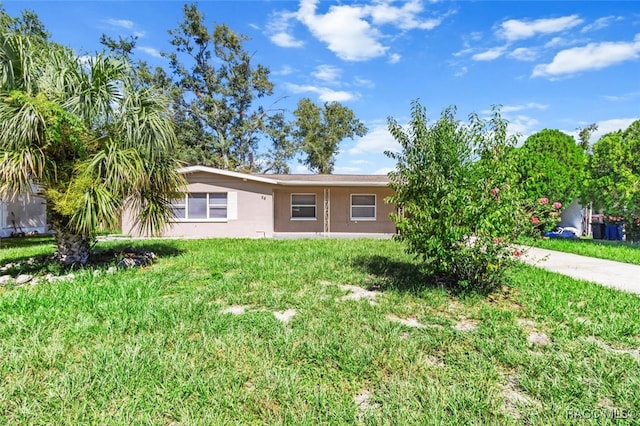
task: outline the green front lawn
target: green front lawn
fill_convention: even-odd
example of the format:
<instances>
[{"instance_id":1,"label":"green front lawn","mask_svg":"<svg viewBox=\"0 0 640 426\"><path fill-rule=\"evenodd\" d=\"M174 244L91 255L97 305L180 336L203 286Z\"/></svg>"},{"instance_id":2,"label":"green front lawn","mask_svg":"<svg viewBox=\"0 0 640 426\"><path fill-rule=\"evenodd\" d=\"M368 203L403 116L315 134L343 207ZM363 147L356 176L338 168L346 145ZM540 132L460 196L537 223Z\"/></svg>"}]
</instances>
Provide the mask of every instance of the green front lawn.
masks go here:
<instances>
[{"instance_id":1,"label":"green front lawn","mask_svg":"<svg viewBox=\"0 0 640 426\"><path fill-rule=\"evenodd\" d=\"M577 254L586 256L599 258L640 265L640 243L635 243L623 241L616 241L583 239L571 240L563 239L533 239L527 241L527 244L542 248Z\"/></svg>"},{"instance_id":2,"label":"green front lawn","mask_svg":"<svg viewBox=\"0 0 640 426\"><path fill-rule=\"evenodd\" d=\"M132 244L152 246L161 258L149 268L108 273L101 266L75 272L75 281L0 288L0 424L353 424L614 424L603 414L636 415L630 424L640 421L640 297L577 281L523 265L509 276L513 286L488 295L454 293L433 285L397 242L389 240L227 240L141 241ZM0 265L23 256L15 249L0 249Z\"/></svg>"}]
</instances>

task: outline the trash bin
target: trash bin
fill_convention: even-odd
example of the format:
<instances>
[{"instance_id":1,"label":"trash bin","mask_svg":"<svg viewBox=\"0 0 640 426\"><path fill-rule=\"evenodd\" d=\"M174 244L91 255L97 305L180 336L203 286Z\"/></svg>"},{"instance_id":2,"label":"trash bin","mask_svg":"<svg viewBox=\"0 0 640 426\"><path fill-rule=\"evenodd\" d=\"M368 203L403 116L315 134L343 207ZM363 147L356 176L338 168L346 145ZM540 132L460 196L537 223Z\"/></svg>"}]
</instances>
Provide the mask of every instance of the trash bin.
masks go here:
<instances>
[{"instance_id":1,"label":"trash bin","mask_svg":"<svg viewBox=\"0 0 640 426\"><path fill-rule=\"evenodd\" d=\"M622 240L623 238L622 226L617 224L607 224L605 230L606 239L609 240Z\"/></svg>"},{"instance_id":2,"label":"trash bin","mask_svg":"<svg viewBox=\"0 0 640 426\"><path fill-rule=\"evenodd\" d=\"M605 224L603 223L597 222L593 222L591 223L592 229L592 233L593 239L604 239L605 237Z\"/></svg>"}]
</instances>

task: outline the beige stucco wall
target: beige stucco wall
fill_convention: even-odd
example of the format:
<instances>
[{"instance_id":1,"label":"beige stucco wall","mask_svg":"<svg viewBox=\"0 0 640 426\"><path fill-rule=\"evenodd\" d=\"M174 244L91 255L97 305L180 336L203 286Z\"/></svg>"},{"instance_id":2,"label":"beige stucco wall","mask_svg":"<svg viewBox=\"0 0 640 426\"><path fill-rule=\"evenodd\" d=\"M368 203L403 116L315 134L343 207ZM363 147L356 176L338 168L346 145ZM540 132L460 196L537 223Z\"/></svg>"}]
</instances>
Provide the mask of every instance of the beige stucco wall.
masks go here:
<instances>
[{"instance_id":1,"label":"beige stucco wall","mask_svg":"<svg viewBox=\"0 0 640 426\"><path fill-rule=\"evenodd\" d=\"M392 192L388 187L330 187L330 232L335 233L394 233L396 229L393 221L389 218L389 214L395 210L393 205L388 204L384 201ZM313 186L305 187L278 187L274 189L275 204L274 209L274 232L283 232L304 233L313 232L320 233L324 232L324 187ZM367 220L353 221L350 217L350 202L352 194L376 194L376 221ZM316 220L291 220L291 194L312 194L316 194Z\"/></svg>"},{"instance_id":2,"label":"beige stucco wall","mask_svg":"<svg viewBox=\"0 0 640 426\"><path fill-rule=\"evenodd\" d=\"M265 183L257 182L203 172L187 173L188 192L235 192L237 197L236 218L220 222L201 220L175 221L163 232L162 236L173 237L271 237L273 233L273 205L272 186ZM122 230L124 234L138 235L133 229L133 222L129 213L124 212Z\"/></svg>"}]
</instances>

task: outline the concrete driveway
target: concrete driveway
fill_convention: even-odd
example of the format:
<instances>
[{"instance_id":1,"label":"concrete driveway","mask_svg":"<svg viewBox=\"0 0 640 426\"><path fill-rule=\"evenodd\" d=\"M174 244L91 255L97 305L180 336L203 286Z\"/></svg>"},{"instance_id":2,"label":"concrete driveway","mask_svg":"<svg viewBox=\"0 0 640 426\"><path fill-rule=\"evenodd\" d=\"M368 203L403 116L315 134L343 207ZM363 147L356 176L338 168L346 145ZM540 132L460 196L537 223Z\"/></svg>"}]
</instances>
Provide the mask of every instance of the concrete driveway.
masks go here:
<instances>
[{"instance_id":1,"label":"concrete driveway","mask_svg":"<svg viewBox=\"0 0 640 426\"><path fill-rule=\"evenodd\" d=\"M521 257L526 263L575 278L584 280L630 292L640 294L640 265L636 265L594 258L533 247L524 247L525 254Z\"/></svg>"}]
</instances>

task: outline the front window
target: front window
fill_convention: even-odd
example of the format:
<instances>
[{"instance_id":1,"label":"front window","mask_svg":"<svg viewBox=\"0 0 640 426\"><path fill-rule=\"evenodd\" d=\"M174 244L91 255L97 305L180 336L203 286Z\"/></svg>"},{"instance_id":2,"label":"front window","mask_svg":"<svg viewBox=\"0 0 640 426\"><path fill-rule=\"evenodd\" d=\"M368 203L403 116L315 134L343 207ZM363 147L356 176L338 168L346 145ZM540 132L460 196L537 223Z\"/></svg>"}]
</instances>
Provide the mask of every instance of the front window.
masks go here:
<instances>
[{"instance_id":1,"label":"front window","mask_svg":"<svg viewBox=\"0 0 640 426\"><path fill-rule=\"evenodd\" d=\"M191 220L227 219L227 193L189 193L183 198L172 201L172 210L176 219Z\"/></svg>"},{"instance_id":2,"label":"front window","mask_svg":"<svg viewBox=\"0 0 640 426\"><path fill-rule=\"evenodd\" d=\"M376 220L376 198L375 194L371 195L367 194L352 194L351 197L351 220Z\"/></svg>"},{"instance_id":3,"label":"front window","mask_svg":"<svg viewBox=\"0 0 640 426\"><path fill-rule=\"evenodd\" d=\"M291 219L316 219L316 194L291 194Z\"/></svg>"}]
</instances>

